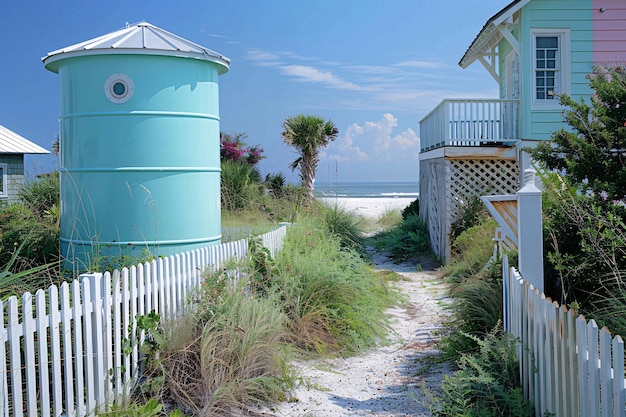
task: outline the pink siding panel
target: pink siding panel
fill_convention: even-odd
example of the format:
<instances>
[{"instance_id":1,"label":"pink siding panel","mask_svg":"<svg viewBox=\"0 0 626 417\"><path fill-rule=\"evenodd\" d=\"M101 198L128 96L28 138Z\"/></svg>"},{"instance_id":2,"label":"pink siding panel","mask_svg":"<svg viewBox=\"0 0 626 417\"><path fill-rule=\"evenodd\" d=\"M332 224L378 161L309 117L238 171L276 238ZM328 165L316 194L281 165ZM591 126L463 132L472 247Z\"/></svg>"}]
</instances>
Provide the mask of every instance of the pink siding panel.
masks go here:
<instances>
[{"instance_id":1,"label":"pink siding panel","mask_svg":"<svg viewBox=\"0 0 626 417\"><path fill-rule=\"evenodd\" d=\"M623 0L592 0L593 32L593 38L594 64L622 64L626 63L626 2ZM601 8L604 8L604 12L600 12Z\"/></svg>"}]
</instances>

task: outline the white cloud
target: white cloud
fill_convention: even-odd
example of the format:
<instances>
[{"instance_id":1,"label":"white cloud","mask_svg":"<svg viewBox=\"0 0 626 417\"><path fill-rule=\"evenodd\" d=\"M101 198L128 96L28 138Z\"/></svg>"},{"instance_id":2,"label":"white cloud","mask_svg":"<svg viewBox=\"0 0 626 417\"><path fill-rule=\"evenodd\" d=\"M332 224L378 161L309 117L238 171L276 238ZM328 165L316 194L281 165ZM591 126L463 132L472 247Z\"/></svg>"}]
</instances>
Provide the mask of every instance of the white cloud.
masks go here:
<instances>
[{"instance_id":1,"label":"white cloud","mask_svg":"<svg viewBox=\"0 0 626 417\"><path fill-rule=\"evenodd\" d=\"M260 66L277 66L283 64L279 56L275 54L256 49L246 51L244 58L250 61L253 61L255 65Z\"/></svg>"},{"instance_id":2,"label":"white cloud","mask_svg":"<svg viewBox=\"0 0 626 417\"><path fill-rule=\"evenodd\" d=\"M410 128L394 135L394 130L398 125L398 120L390 113L386 113L378 122L367 121L361 125L356 123L349 125L336 141L330 144L324 156L337 161L350 161L353 165L359 162L370 164L369 168L374 169L374 164L384 161L387 163L391 160L397 163L409 159L413 160L419 151L419 139L414 131Z\"/></svg>"},{"instance_id":3,"label":"white cloud","mask_svg":"<svg viewBox=\"0 0 626 417\"><path fill-rule=\"evenodd\" d=\"M440 62L428 61L422 61L410 60L408 61L404 61L394 64L394 66L401 67L417 68L436 69L443 68L447 66L447 65Z\"/></svg>"},{"instance_id":4,"label":"white cloud","mask_svg":"<svg viewBox=\"0 0 626 417\"><path fill-rule=\"evenodd\" d=\"M351 71L355 73L377 75L382 75L380 74L386 75L394 73L396 69L390 66L361 65L344 65L342 68L346 70Z\"/></svg>"},{"instance_id":5,"label":"white cloud","mask_svg":"<svg viewBox=\"0 0 626 417\"><path fill-rule=\"evenodd\" d=\"M316 82L324 84L334 88L345 90L352 90L357 91L362 89L361 87L348 81L343 80L329 72L321 71L311 66L295 65L284 65L279 67L285 75L296 77L298 80L308 82Z\"/></svg>"}]
</instances>

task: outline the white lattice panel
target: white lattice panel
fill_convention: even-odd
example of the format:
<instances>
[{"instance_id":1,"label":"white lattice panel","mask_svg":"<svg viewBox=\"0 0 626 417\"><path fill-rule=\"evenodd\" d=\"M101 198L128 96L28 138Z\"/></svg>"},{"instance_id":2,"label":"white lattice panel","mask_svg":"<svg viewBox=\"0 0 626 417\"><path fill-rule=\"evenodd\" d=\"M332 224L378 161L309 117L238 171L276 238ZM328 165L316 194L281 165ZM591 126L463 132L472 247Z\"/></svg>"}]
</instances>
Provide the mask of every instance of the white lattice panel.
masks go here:
<instances>
[{"instance_id":1,"label":"white lattice panel","mask_svg":"<svg viewBox=\"0 0 626 417\"><path fill-rule=\"evenodd\" d=\"M517 162L513 160L482 160L471 159L467 160L446 160L448 174L446 180L447 195L448 199L447 211L452 222L457 218L461 207L473 196L490 194L490 195L515 194L519 188L519 171Z\"/></svg>"},{"instance_id":2,"label":"white lattice panel","mask_svg":"<svg viewBox=\"0 0 626 417\"><path fill-rule=\"evenodd\" d=\"M473 196L489 194L515 194L518 189L519 170L517 161L502 159L498 160L470 159L451 159L447 160L442 157L420 161L420 214L428 225L432 250L440 258L448 260L450 253L450 245L449 236L451 225L458 215L461 207Z\"/></svg>"},{"instance_id":3,"label":"white lattice panel","mask_svg":"<svg viewBox=\"0 0 626 417\"><path fill-rule=\"evenodd\" d=\"M425 220L428 226L432 251L440 258L445 258L446 236L448 227L445 226L446 211L445 162L442 158L421 161L420 170L420 215Z\"/></svg>"}]
</instances>

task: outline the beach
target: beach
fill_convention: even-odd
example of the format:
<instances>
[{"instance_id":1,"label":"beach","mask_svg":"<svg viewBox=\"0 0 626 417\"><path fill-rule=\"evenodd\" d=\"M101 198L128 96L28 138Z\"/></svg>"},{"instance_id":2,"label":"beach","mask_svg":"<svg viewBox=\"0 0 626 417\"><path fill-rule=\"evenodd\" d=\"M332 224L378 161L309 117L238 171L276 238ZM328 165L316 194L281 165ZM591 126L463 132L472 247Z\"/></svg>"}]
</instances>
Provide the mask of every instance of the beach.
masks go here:
<instances>
[{"instance_id":1,"label":"beach","mask_svg":"<svg viewBox=\"0 0 626 417\"><path fill-rule=\"evenodd\" d=\"M379 218L385 213L397 209L401 210L405 208L417 198L413 197L377 197L373 198L361 197L324 197L318 199L328 205L335 205L347 211L369 218Z\"/></svg>"}]
</instances>

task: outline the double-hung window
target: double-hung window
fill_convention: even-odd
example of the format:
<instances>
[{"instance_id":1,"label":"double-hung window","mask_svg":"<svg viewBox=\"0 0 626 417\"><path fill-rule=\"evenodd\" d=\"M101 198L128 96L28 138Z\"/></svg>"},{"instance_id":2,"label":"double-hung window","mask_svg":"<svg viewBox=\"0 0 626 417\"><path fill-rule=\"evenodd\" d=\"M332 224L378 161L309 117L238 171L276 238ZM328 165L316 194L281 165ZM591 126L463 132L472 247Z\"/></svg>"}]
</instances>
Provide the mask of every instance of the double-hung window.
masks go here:
<instances>
[{"instance_id":1,"label":"double-hung window","mask_svg":"<svg viewBox=\"0 0 626 417\"><path fill-rule=\"evenodd\" d=\"M564 30L559 31L551 30L536 30L532 32L533 54L533 104L538 106L553 105L558 105L558 96L569 91L569 32Z\"/></svg>"},{"instance_id":2,"label":"double-hung window","mask_svg":"<svg viewBox=\"0 0 626 417\"><path fill-rule=\"evenodd\" d=\"M7 164L1 163L0 164L0 198L4 198L8 196L7 183Z\"/></svg>"}]
</instances>

